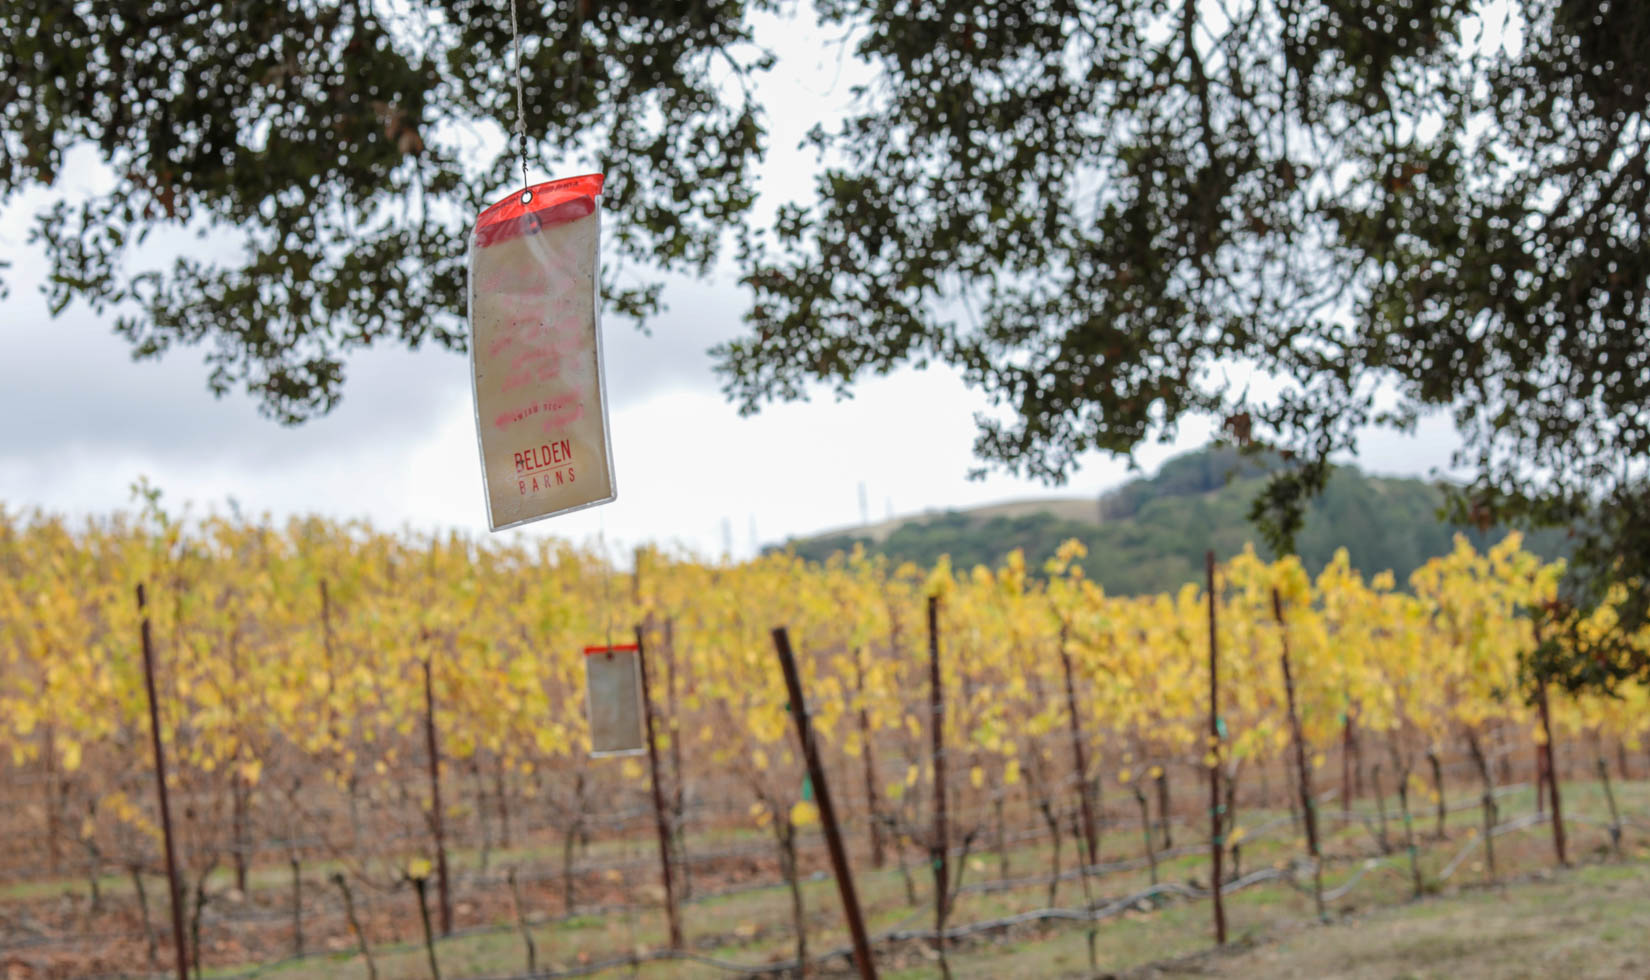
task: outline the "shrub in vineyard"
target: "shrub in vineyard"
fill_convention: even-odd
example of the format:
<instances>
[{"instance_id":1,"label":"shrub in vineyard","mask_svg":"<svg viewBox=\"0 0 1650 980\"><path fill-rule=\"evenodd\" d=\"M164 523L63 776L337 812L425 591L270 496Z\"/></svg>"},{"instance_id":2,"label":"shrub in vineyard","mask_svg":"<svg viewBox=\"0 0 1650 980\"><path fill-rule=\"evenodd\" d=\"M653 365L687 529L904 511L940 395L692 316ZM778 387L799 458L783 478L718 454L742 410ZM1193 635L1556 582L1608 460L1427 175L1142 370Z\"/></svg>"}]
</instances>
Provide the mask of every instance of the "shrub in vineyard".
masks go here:
<instances>
[{"instance_id":1,"label":"shrub in vineyard","mask_svg":"<svg viewBox=\"0 0 1650 980\"><path fill-rule=\"evenodd\" d=\"M1035 571L1016 553L997 568L897 567L857 552L815 565L784 554L719 566L649 548L626 577L595 552L545 541L508 546L305 519L280 527L221 517L176 520L152 504L140 515L72 526L57 518L0 513L0 777L21 804L4 815L6 873L40 879L85 875L95 899L101 874L129 876L141 904L152 962L159 847L133 586L146 583L157 654L159 703L193 940L212 963L214 868L234 869L236 892L260 866L289 874L290 943L303 949L309 868L327 859L372 891L354 907L372 933L411 861L443 863L448 840L463 842L472 876L531 840L560 842L559 875L532 894L565 910L604 900L575 860L603 840L643 836L652 811L646 764L587 758L581 648L646 635L663 793L680 895L707 866L686 851L687 830L759 826L791 890L798 954L809 940L799 872L817 863L814 810L772 650L771 628L789 627L831 785L853 845L870 863L898 862L912 903L928 885L911 856L947 862L941 919L966 879L993 865L1006 877L1017 834L1053 843L1047 902L1057 904L1062 871L1077 866L1083 895L1106 847L1156 864L1176 846L1197 846L1204 823L1177 824L1174 811L1201 812L1200 781L1219 766L1224 786L1223 843L1240 874L1247 829L1237 803L1286 800L1306 827L1300 857L1315 860L1317 807L1327 792L1376 794L1381 846L1406 849L1446 829L1441 756L1471 756L1488 830L1496 824L1493 766L1509 749L1529 761L1551 737L1590 774L1643 753L1650 699L1643 685L1624 685L1618 697L1550 691L1546 725L1518 664L1538 643L1531 611L1553 597L1563 569L1522 551L1516 536L1481 555L1465 544L1420 568L1402 590L1389 574L1364 581L1342 557L1311 581L1297 562L1240 554L1219 569L1220 738L1207 732L1207 596L1190 583L1176 594L1113 598L1082 576L1075 543ZM926 609L937 596L943 728L934 732ZM946 781L937 784L935 745L943 747Z\"/></svg>"}]
</instances>

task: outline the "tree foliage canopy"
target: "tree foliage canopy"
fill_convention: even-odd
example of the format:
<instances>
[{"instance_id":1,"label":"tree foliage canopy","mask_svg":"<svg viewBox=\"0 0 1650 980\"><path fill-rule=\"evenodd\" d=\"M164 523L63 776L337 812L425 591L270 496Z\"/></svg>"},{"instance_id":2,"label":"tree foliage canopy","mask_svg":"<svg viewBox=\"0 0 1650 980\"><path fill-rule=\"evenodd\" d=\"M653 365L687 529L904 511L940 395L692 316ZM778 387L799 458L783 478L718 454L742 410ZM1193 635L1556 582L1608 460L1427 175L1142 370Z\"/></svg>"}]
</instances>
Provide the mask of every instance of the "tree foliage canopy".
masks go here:
<instances>
[{"instance_id":1,"label":"tree foliage canopy","mask_svg":"<svg viewBox=\"0 0 1650 980\"><path fill-rule=\"evenodd\" d=\"M1456 518L1483 525L1515 519L1576 528L1581 607L1626 584L1630 622L1642 622L1650 597L1650 407L1650 181L1644 156L1650 148L1650 5L1598 0L1514 0L1498 20L1495 5L1464 0L1048 0L1012 5L940 0L839 0L822 5L827 19L857 28L860 54L879 69L855 115L814 135L826 162L817 202L787 210L749 270L752 334L720 349L728 393L748 410L822 380L838 387L911 360L952 363L1002 408L979 420L978 455L1012 470L1057 481L1090 449L1126 453L1191 416L1215 417L1234 443L1284 449L1296 464L1272 477L1250 514L1278 547L1291 550L1308 498L1326 485L1329 454L1355 448L1357 431L1372 422L1407 427L1432 408L1453 412L1475 482L1455 499ZM1596 646L1548 670L1569 683L1600 683L1650 667L1642 651Z\"/></svg>"},{"instance_id":2,"label":"tree foliage canopy","mask_svg":"<svg viewBox=\"0 0 1650 980\"><path fill-rule=\"evenodd\" d=\"M1330 472L1327 460L1370 422L1409 426L1427 409L1453 412L1475 482L1455 500L1458 520L1521 520L1574 527L1579 607L1613 594L1634 626L1650 611L1650 346L1643 343L1650 293L1650 4L1613 0L815 0L822 21L846 32L872 73L851 113L812 132L823 161L815 198L781 207L772 228L739 227L750 331L715 351L728 395L746 410L914 362L953 364L1000 408L979 420L978 456L1010 470L1058 481L1090 450L1124 453L1194 417L1215 417L1233 443L1285 450L1295 465L1272 475L1252 512L1263 532L1286 549ZM463 347L460 269L465 224L487 195L511 184L513 156L495 137L513 127L506 2L419 0L392 17L367 0L114 0L101 4L15 0L0 10L0 200L56 176L70 147L89 143L119 177L114 191L40 215L54 306L78 299L120 311L118 328L140 355L205 343L215 391L243 384L284 422L326 411L338 400L345 352L378 341ZM588 158L609 171L617 252L652 269L710 269L725 225L744 223L765 133L758 75L773 60L752 41L752 17L767 0L522 1L527 125L541 164ZM156 227L193 221L239 232L241 254L145 268L140 243ZM1595 647L1550 671L1578 685L1650 670L1643 653ZM620 311L642 316L658 307L658 284L610 277L605 292ZM1548 634L1563 633L1566 607L1554 607Z\"/></svg>"},{"instance_id":3,"label":"tree foliage canopy","mask_svg":"<svg viewBox=\"0 0 1650 980\"><path fill-rule=\"evenodd\" d=\"M424 0L395 15L369 0L109 0L9 0L0 12L0 203L31 185L55 182L71 149L89 144L117 177L113 189L39 213L35 232L51 264L48 297L57 311L74 299L118 311L117 329L139 355L157 355L176 345L205 345L214 392L245 386L269 415L289 424L330 410L340 398L346 353L379 342L464 349L463 237L479 208L518 180L516 147L496 140L516 128L509 1ZM763 148L759 110L740 84L766 60L751 42L745 1L576 3L519 3L528 151L540 173L580 164L612 171L604 200L617 219L608 232L618 257L660 268L708 269L725 223L738 220L752 202L751 167ZM146 236L168 224L240 235L240 250L158 267L143 260ZM640 317L658 307L659 288L609 274L603 290L614 308Z\"/></svg>"}]
</instances>

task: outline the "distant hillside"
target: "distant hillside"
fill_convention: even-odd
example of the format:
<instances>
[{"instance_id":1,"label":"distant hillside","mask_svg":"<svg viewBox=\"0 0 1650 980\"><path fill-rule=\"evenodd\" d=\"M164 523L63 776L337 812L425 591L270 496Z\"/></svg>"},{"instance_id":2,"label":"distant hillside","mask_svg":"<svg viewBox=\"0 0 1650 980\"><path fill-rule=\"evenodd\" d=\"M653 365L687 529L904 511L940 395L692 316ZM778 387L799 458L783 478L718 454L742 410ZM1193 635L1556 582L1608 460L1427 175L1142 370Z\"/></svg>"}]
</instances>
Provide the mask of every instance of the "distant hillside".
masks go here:
<instances>
[{"instance_id":1,"label":"distant hillside","mask_svg":"<svg viewBox=\"0 0 1650 980\"><path fill-rule=\"evenodd\" d=\"M1084 571L1114 595L1168 591L1200 578L1204 552L1211 547L1222 560L1239 552L1248 541L1270 558L1245 515L1264 482L1268 461L1242 457L1229 450L1207 450L1170 459L1152 477L1135 480L1086 505L1093 517L1077 521L1071 515L1082 512L1069 501L1057 501L1063 514L991 507L908 520L877 536L849 532L791 541L785 546L814 561L863 543L868 551L929 565L945 553L958 568L997 563L1014 548L1024 549L1031 568L1037 568L1068 538L1078 538L1089 548ZM1437 518L1443 492L1422 480L1370 477L1351 467L1336 468L1323 495L1314 502L1297 542L1303 563L1315 575L1343 545L1356 568L1368 575L1391 569L1401 583L1428 558L1447 553L1458 531L1482 549L1502 539L1504 531L1483 532L1448 525ZM1529 536L1527 547L1550 558L1561 553L1562 537L1553 531Z\"/></svg>"},{"instance_id":2,"label":"distant hillside","mask_svg":"<svg viewBox=\"0 0 1650 980\"><path fill-rule=\"evenodd\" d=\"M1098 523L1104 502L1091 497L1047 497L1005 501L970 508L965 512L977 522L981 523L995 517L1013 518L1038 514L1046 514L1067 521L1092 525ZM899 529L913 522L937 516L943 512L931 511L921 517L903 516L863 525L856 525L820 532L808 541L840 537L882 542ZM777 550L770 546L767 550Z\"/></svg>"}]
</instances>

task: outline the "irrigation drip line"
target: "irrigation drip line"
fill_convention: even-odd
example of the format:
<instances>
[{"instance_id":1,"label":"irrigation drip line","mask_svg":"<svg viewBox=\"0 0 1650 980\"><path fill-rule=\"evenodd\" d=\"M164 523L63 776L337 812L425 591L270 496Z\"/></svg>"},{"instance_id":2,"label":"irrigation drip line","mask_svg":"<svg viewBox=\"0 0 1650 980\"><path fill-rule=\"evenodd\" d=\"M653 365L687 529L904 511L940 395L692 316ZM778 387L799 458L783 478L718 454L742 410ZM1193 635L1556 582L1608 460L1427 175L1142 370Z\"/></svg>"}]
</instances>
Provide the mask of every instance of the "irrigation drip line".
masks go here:
<instances>
[{"instance_id":1,"label":"irrigation drip line","mask_svg":"<svg viewBox=\"0 0 1650 980\"><path fill-rule=\"evenodd\" d=\"M1038 920L1093 921L1114 916L1156 896L1173 895L1192 900L1210 895L1209 889L1172 881L1087 909L1040 909L1003 918L950 927L943 935L948 941ZM797 968L794 959L756 966L730 962L690 951L657 950L642 954L616 957L563 970L480 980L554 980L561 977L575 977L665 960L679 959L746 976L776 976ZM1375 870L1392 871L1398 856L1363 857L1338 855L1327 857L1326 861L1363 860L1363 864L1349 880L1324 895L1326 901L1339 901ZM1229 893L1269 881L1283 880L1299 891L1306 890L1295 878L1303 862L1296 861L1288 868L1270 867L1228 881L1221 890ZM909 930L904 927L927 911L919 907L892 929L873 938L877 946L919 941L930 942L940 937L931 930ZM536 926L588 915L627 914L654 907L650 904L587 907L559 916L533 921ZM326 950L261 963L244 972L225 975L225 980L249 980L286 964L332 954ZM1141 859L1130 859L1067 870L1061 877L1136 869L1145 862ZM1496 826L1491 833L1495 836L1526 829L1550 820L1546 814L1528 814ZM697 902L732 894L786 887L783 882L747 885L697 895L690 901ZM1483 840L1475 836L1448 864L1435 881L1446 881ZM471 927L453 932L452 939L515 931L515 924ZM851 948L840 947L809 958L810 965L851 958ZM1009 883L1017 885L1027 879L1000 879L963 886L962 891L990 891ZM377 951L387 953L417 951L420 943L404 941L377 946ZM1251 833L1255 840L1290 818L1279 815ZM1165 851L1162 857L1201 852L1201 844ZM807 879L816 882L829 876L818 871ZM163 976L159 972L135 976Z\"/></svg>"},{"instance_id":2,"label":"irrigation drip line","mask_svg":"<svg viewBox=\"0 0 1650 980\"><path fill-rule=\"evenodd\" d=\"M1108 874L1139 869L1148 866L1148 859L1141 857L1090 864L1063 870L1057 875L1051 873L994 879L966 884L959 889L959 893L980 893L987 894L1045 885L1055 880L1066 881L1084 876L1102 877ZM1207 849L1206 841L1156 853L1158 861L1189 855L1205 853Z\"/></svg>"},{"instance_id":3,"label":"irrigation drip line","mask_svg":"<svg viewBox=\"0 0 1650 980\"><path fill-rule=\"evenodd\" d=\"M530 924L537 925L561 922L585 916L631 913L658 909L658 902L634 902L599 905L580 905L556 915L529 919ZM204 922L235 923L287 923L291 921L290 911L273 908L254 908L240 914L226 914L220 909L216 918L211 918L212 906L208 906ZM737 895L786 887L786 882L779 880L736 885L712 890L696 890L690 898L679 900L684 904L694 904ZM410 894L398 889L375 897L354 896L353 903L358 912L392 908L404 911ZM321 908L302 917L307 921L344 914L343 902L328 888L320 892L324 897L314 901ZM456 896L461 902L466 896L456 887L473 883L456 876L454 881ZM802 877L803 881L827 880L829 876L824 872L818 871ZM536 880L520 874L517 881L549 880L553 877L547 874ZM498 930L513 930L518 928L512 923L507 926L498 926Z\"/></svg>"},{"instance_id":4,"label":"irrigation drip line","mask_svg":"<svg viewBox=\"0 0 1650 980\"><path fill-rule=\"evenodd\" d=\"M1368 858L1350 880L1324 895L1325 902L1339 900L1370 871L1388 867L1400 859L1398 854ZM1469 854L1482 844L1484 838L1475 834L1432 880L1439 885L1450 878ZM1498 836L1548 822L1550 818L1544 814L1528 814L1492 827L1492 836Z\"/></svg>"},{"instance_id":5,"label":"irrigation drip line","mask_svg":"<svg viewBox=\"0 0 1650 980\"><path fill-rule=\"evenodd\" d=\"M1063 870L1058 876L1046 874L972 882L961 886L964 893L992 893L1077 878L1084 875L1098 876L1143 867L1149 863L1146 858L1136 857ZM290 914L286 909L249 904L225 906L221 903L207 909L208 922L290 922ZM688 865L701 865L728 858L766 855L769 845L752 844L710 852L690 852L683 860ZM584 876L615 870L650 869L653 859L645 856L575 866L574 874ZM784 887L782 880L741 884L697 893L692 902ZM649 909L649 903L622 903L602 906L578 907L548 921L559 921L576 916ZM455 874L455 884L472 889L498 885L505 876L491 871ZM358 907L369 909L403 905L400 887L392 886L379 895L357 898ZM1047 827L1033 824L1029 830L1020 830L1003 841L1018 844L1050 836ZM560 869L532 870L523 875L518 864L518 880L537 882L564 880ZM1290 817L1280 815L1245 833L1248 840L1259 840ZM1160 861L1201 852L1201 843L1170 849L1155 855ZM322 890L324 914L337 914L342 908L328 890ZM1479 805L1470 799L1448 807L1450 813ZM800 846L815 847L821 843L816 833L798 842ZM1137 830L1140 824L1125 822L1114 830ZM1514 792L1527 783L1503 787L1498 793ZM1333 788L1320 796L1320 804L1335 796ZM978 850L973 856L982 860L991 852ZM963 849L957 846L952 852L960 857ZM318 917L313 912L303 917L312 920Z\"/></svg>"},{"instance_id":6,"label":"irrigation drip line","mask_svg":"<svg viewBox=\"0 0 1650 980\"><path fill-rule=\"evenodd\" d=\"M1092 875L1103 875L1142 868L1149 862L1143 856L1064 869L1057 876L1043 875L969 882L961 886L959 892L990 893ZM204 924L221 925L236 922L284 923L292 919L288 911L269 905L219 902L205 908ZM703 866L720 860L769 855L770 844L754 842L709 850L689 849L678 861L689 866ZM581 862L573 866L574 875L585 876L608 871L650 870L655 860L640 844L633 848L636 857L615 857L595 862ZM657 908L654 902L578 907L554 917L528 919L534 925L558 922L581 916L636 913ZM505 878L501 870L512 865L506 849L500 851L495 869L461 871L453 877L459 887L480 890L496 886ZM1332 902L1349 893L1371 870L1388 869L1398 858L1385 853L1378 858L1327 856L1324 861L1365 860L1366 864L1351 879L1325 895ZM715 890L699 891L689 901L695 903L736 895L782 888L787 884L782 880L743 883ZM328 888L315 889L301 918L308 923L341 912L341 904ZM357 901L361 908L405 912L406 899L398 885L392 885ZM1004 845L1044 840L1055 834L1035 818L1001 838ZM1362 810L1345 813L1322 806L1339 795L1339 788L1333 786L1316 799L1321 815L1361 821L1367 826L1378 814ZM1035 794L1029 784L1024 787L1028 806L1039 795L1046 799L1058 789L1065 789L1086 782L1069 773L1063 778L1051 778L1040 783L1041 793ZM1127 816L1112 818L1102 815L1103 832L1120 833L1157 825L1159 821ZM522 875L518 864L518 879L532 882L561 881L565 876L548 861ZM1474 837L1447 864L1436 880L1442 882L1452 876L1482 841ZM1494 836L1524 830L1549 820L1539 815L1516 818L1493 829ZM624 820L604 820L594 828L608 841L608 834L646 816L646 810L626 811ZM1293 816L1278 814L1254 829L1246 829L1246 841L1260 840ZM560 832L560 822L546 821L538 823L521 819L513 822L524 845L534 825ZM1168 860L1203 851L1203 841L1154 854L1158 860ZM62 944L39 934L13 942L11 949L27 949ZM1479 797L1463 794L1443 809L1450 814L1480 806ZM476 935L512 931L514 924L500 924L461 930L454 935ZM1491 793L1497 798L1527 790L1531 784L1521 781L1492 788ZM738 806L693 803L689 806L697 812L743 812ZM976 860L988 860L992 850L983 847L969 852L960 846L949 849L955 855L967 853ZM801 835L799 846L814 849L822 845L822 835L816 831ZM996 808L982 805L963 812L982 819L996 816ZM127 933L77 936L81 942L130 938ZM1650 826L1634 812L1623 813L1622 825L1638 827ZM257 965L251 973L236 976L258 976L260 971L296 958L290 957ZM329 840L313 837L272 839L282 844L317 841L328 846ZM1574 814L1571 819L1591 827L1609 827L1603 822ZM1061 816L1066 818L1076 811L1070 800L1062 798ZM423 833L406 833L391 838L424 841ZM493 841L484 826L482 833L483 849L492 849ZM758 975L772 972L772 967L740 967L741 971L756 970ZM806 880L819 881L829 876L817 871ZM1185 826L1181 817L1169 817L1170 825ZM901 921L902 926L923 913L921 909ZM365 861L390 860L380 855L367 857ZM1254 806L1273 809L1270 799ZM260 844L233 849L258 851ZM618 958L619 966L630 962L630 958ZM853 822L864 830L863 817ZM1463 763L1451 765L1451 769L1465 767ZM116 869L119 862L105 862ZM414 943L403 948L418 949Z\"/></svg>"},{"instance_id":7,"label":"irrigation drip line","mask_svg":"<svg viewBox=\"0 0 1650 980\"><path fill-rule=\"evenodd\" d=\"M873 936L870 943L877 948L916 942L929 943L942 939L950 941L1042 921L1095 922L1120 915L1144 903L1159 904L1151 900L1167 894L1193 901L1211 894L1208 890L1181 883L1164 883L1088 908L1046 908L950 927L941 932L933 930L893 929ZM691 952L661 949L599 961L568 968L524 973L474 977L469 980L566 980L611 970L670 960L690 961L740 976L781 976L795 972L804 964L793 958L760 965L741 964ZM1285 876L1284 872L1271 868L1258 870L1222 886L1225 894L1242 890ZM850 960L853 954L852 946L840 946L808 958L805 966L820 966L835 960Z\"/></svg>"},{"instance_id":8,"label":"irrigation drip line","mask_svg":"<svg viewBox=\"0 0 1650 980\"><path fill-rule=\"evenodd\" d=\"M574 876L598 875L611 871L649 871L656 867L656 858L645 846L637 845L637 855L576 862L571 869ZM691 848L678 860L690 866L703 866L723 860L770 856L773 846L766 842L752 842L708 850ZM502 854L495 857L496 868L516 867L518 881L538 883L564 880L563 871L552 860L530 864L511 861ZM507 872L495 870L454 869L454 885L476 888L496 886L505 882ZM371 908L387 902L393 903L403 893L399 882L382 885L356 871L356 878L366 884L377 884L378 895L357 896L356 903L359 908ZM1018 845L1045 839L1052 836L1045 823L1035 821L1021 825L1003 838L1004 845ZM229 907L246 909L244 913L225 913L221 904L216 910L226 918L241 921L256 921L261 917L286 920L291 916L283 910L267 912L258 906L248 903ZM1107 820L1102 829L1110 833L1136 833L1142 828L1139 818ZM823 834L816 830L799 831L798 849L823 847ZM992 852L976 847L969 854L982 859ZM961 856L965 849L960 845L950 848L951 856ZM394 861L386 856L376 856L364 860ZM737 893L742 887L736 886L721 893ZM426 843L423 835L412 835L421 843ZM284 881L270 888L285 888ZM146 874L153 876L159 872L146 870ZM259 869L266 873L276 873L267 868ZM1179 826L1184 823L1176 819L1172 823ZM318 859L324 864L330 859Z\"/></svg>"},{"instance_id":9,"label":"irrigation drip line","mask_svg":"<svg viewBox=\"0 0 1650 980\"><path fill-rule=\"evenodd\" d=\"M1377 860L1366 861L1354 874L1349 880L1323 894L1323 900L1326 904L1338 901L1346 895L1363 880L1366 874L1375 869L1386 865L1390 858L1384 858Z\"/></svg>"},{"instance_id":10,"label":"irrigation drip line","mask_svg":"<svg viewBox=\"0 0 1650 980\"><path fill-rule=\"evenodd\" d=\"M1335 810L1320 810L1319 816L1351 822L1355 821L1365 823L1381 819L1377 811L1351 810L1345 813ZM1448 814L1477 808L1481 806L1481 797L1464 795L1444 808ZM1492 796L1498 799L1515 793L1531 784L1527 782L1516 782L1495 788L1492 792ZM1386 813L1388 819L1402 821L1398 806ZM1421 808L1412 808L1412 816L1418 823L1424 814ZM1435 812L1435 808L1427 807L1424 815L1430 815Z\"/></svg>"},{"instance_id":11,"label":"irrigation drip line","mask_svg":"<svg viewBox=\"0 0 1650 980\"><path fill-rule=\"evenodd\" d=\"M530 921L534 925L552 924L590 915L630 914L654 909L655 903L624 903L599 906L579 907L559 915ZM1069 880L1083 874L1097 876L1140 868L1147 863L1144 858L1132 858L1065 870L1059 876L1059 880ZM782 879L777 881L732 886L712 891L698 892L686 902L695 904L720 898L787 887L787 883ZM960 892L991 892L1048 883L1050 875L1027 878L990 880L962 885ZM281 965L331 955L326 951L318 951L261 963L247 972L227 975L226 979L260 976L263 971ZM487 935L515 931L517 926L513 923L475 927L454 931L453 937ZM236 921L287 922L291 917L283 911L261 911L260 915L238 917ZM387 894L383 898L357 899L357 907L369 909L404 904ZM386 953L420 949L415 942L389 943L378 948ZM328 889L320 901L327 911L337 915L343 908ZM1201 852L1203 845L1191 845L1164 852L1160 859ZM216 911L209 907L207 921L230 922L220 906ZM896 929L925 914L927 909L919 908L904 919ZM1253 833L1257 839L1266 828L1283 822L1288 817L1277 817ZM830 876L820 870L802 880L815 882L827 880ZM100 938L113 939L129 938L124 934L109 934ZM630 960L620 958L612 962L623 966ZM53 940L45 939L28 945L43 945ZM1036 837L1044 835L1034 831L1028 836ZM312 913L304 918L312 920L318 917ZM1170 884L1164 888L1180 887Z\"/></svg>"},{"instance_id":12,"label":"irrigation drip line","mask_svg":"<svg viewBox=\"0 0 1650 980\"><path fill-rule=\"evenodd\" d=\"M1141 856L1065 869L1057 876L1046 874L972 882L962 885L958 893L993 893L1048 884L1051 880L1070 881L1085 875L1096 877L1145 867L1150 862ZM291 920L289 909L249 904L226 906L222 902L206 908L206 923L285 923ZM562 922L579 916L631 913L653 909L657 903L637 903L579 906L555 916L537 919L534 924ZM781 879L695 892L689 904L743 894L782 888L787 884ZM407 900L398 885L375 895L356 896L357 909L369 910L390 908L401 912ZM709 853L689 853L688 863L712 862L720 858L765 855L771 845L755 844ZM342 902L328 889L321 889L310 911L302 917L307 921L342 914ZM576 866L575 874L588 875L603 871L652 867L652 858L644 857ZM470 888L495 885L505 878L496 872L455 874L455 885ZM1004 842L1017 844L1049 837L1047 827L1034 823L1029 830L1018 831ZM1200 843L1167 850L1155 855L1160 861L1200 853L1205 847ZM537 871L523 874L518 869L518 881L561 881L560 870ZM1279 815L1247 833L1247 840L1263 840L1268 831L1290 819ZM798 845L817 846L822 841L813 833ZM1117 831L1139 829L1139 821L1124 821ZM815 872L804 880L819 881L829 877L824 872ZM1320 803L1334 796L1333 788L1320 796ZM951 848L954 857L963 855L963 847ZM983 860L990 852L977 851L972 855ZM507 930L514 926L501 926L492 928Z\"/></svg>"},{"instance_id":13,"label":"irrigation drip line","mask_svg":"<svg viewBox=\"0 0 1650 980\"><path fill-rule=\"evenodd\" d=\"M224 843L219 850L232 855L285 854L295 851L322 851L334 856L326 859L345 860L335 855L345 846L324 833L292 837L267 837L254 841ZM619 838L652 820L652 806L642 803L608 813L591 828ZM531 799L519 796L512 799L515 835L526 838L547 832L553 835L563 835L566 822L549 819L532 819ZM679 817L681 821L718 815L744 815L746 807L729 801L730 794L706 793L707 799L686 802ZM427 843L427 832L418 820L401 820L402 827L372 834L375 845L393 847L410 842L419 846ZM349 821L348 808L330 800L330 804L301 810L306 822L321 826L334 826ZM487 851L500 846L484 828L473 835L462 831L449 837L456 850ZM854 815L843 822L851 828L864 822L864 795L851 792L844 793ZM1070 773L1048 781L1046 796L1074 788L1079 781ZM984 805L958 812L958 817L984 822L995 814L991 808ZM205 790L185 794L180 800L210 803L218 797ZM653 858L641 856L598 868L652 865ZM897 760L880 766L890 775L904 775L905 761ZM24 878L50 872L44 867L24 868ZM714 856L745 856L750 850L718 852Z\"/></svg>"},{"instance_id":14,"label":"irrigation drip line","mask_svg":"<svg viewBox=\"0 0 1650 980\"><path fill-rule=\"evenodd\" d=\"M1435 881L1440 884L1449 879L1469 854L1482 844L1482 838L1474 836L1438 874Z\"/></svg>"}]
</instances>

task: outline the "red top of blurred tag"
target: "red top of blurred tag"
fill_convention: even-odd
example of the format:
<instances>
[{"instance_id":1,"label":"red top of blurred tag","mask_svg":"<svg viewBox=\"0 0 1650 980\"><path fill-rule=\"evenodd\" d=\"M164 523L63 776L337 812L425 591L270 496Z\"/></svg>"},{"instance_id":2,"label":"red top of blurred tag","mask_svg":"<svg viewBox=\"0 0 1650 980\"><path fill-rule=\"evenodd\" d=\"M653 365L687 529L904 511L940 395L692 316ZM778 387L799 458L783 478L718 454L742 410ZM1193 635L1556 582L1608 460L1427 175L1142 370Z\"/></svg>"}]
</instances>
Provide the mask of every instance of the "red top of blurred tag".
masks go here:
<instances>
[{"instance_id":1,"label":"red top of blurred tag","mask_svg":"<svg viewBox=\"0 0 1650 980\"><path fill-rule=\"evenodd\" d=\"M607 653L630 652L638 652L639 648L637 644L624 644L622 645L604 645L586 646L583 651L585 656L589 656Z\"/></svg>"},{"instance_id":2,"label":"red top of blurred tag","mask_svg":"<svg viewBox=\"0 0 1650 980\"><path fill-rule=\"evenodd\" d=\"M596 211L595 198L601 193L604 177L598 173L546 182L528 188L526 192L514 192L483 210L475 225L475 246L482 247L534 233L542 229L582 218Z\"/></svg>"}]
</instances>

